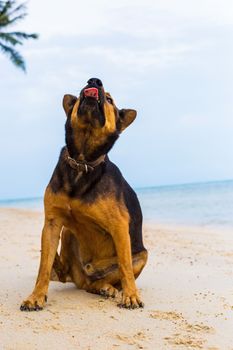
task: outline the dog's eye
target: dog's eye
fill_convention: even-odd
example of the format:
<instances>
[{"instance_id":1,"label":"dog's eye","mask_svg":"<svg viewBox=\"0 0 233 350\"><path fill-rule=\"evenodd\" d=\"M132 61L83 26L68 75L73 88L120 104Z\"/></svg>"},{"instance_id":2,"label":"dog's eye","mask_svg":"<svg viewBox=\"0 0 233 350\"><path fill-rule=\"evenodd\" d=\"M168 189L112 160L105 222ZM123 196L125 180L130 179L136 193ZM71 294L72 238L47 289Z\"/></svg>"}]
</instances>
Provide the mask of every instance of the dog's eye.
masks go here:
<instances>
[{"instance_id":1,"label":"dog's eye","mask_svg":"<svg viewBox=\"0 0 233 350\"><path fill-rule=\"evenodd\" d=\"M111 104L113 104L113 100L109 97L107 95L106 100Z\"/></svg>"}]
</instances>

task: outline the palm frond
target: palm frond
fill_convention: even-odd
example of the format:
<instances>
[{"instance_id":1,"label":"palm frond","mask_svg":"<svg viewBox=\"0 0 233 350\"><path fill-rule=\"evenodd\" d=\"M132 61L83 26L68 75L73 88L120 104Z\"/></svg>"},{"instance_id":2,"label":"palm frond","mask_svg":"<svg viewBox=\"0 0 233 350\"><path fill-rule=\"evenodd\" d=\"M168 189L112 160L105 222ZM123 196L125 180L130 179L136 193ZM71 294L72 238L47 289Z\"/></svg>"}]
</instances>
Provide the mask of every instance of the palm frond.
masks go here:
<instances>
[{"instance_id":1,"label":"palm frond","mask_svg":"<svg viewBox=\"0 0 233 350\"><path fill-rule=\"evenodd\" d=\"M6 15L10 16L14 13L15 14L21 11L23 12L26 11L26 4L25 2L20 4L16 6L16 2L15 0L12 0L8 1L0 1L0 17L3 14L8 14Z\"/></svg>"},{"instance_id":2,"label":"palm frond","mask_svg":"<svg viewBox=\"0 0 233 350\"><path fill-rule=\"evenodd\" d=\"M28 15L25 13L20 15L19 15L12 18L10 18L7 16L0 18L0 27L8 26L14 24L15 24L25 18Z\"/></svg>"},{"instance_id":3,"label":"palm frond","mask_svg":"<svg viewBox=\"0 0 233 350\"><path fill-rule=\"evenodd\" d=\"M22 41L21 41L17 39L16 39L14 35L11 34L13 33L6 33L0 32L0 40L4 42L9 43L14 46L18 44L21 45L22 45Z\"/></svg>"},{"instance_id":4,"label":"palm frond","mask_svg":"<svg viewBox=\"0 0 233 350\"><path fill-rule=\"evenodd\" d=\"M0 42L0 48L2 52L8 56L14 65L21 69L25 72L26 72L26 68L24 60L22 56L15 50L9 46L5 45Z\"/></svg>"},{"instance_id":5,"label":"palm frond","mask_svg":"<svg viewBox=\"0 0 233 350\"><path fill-rule=\"evenodd\" d=\"M1 1L0 4L0 26L8 21L9 16L8 15L8 11L11 7L12 6L12 2L8 1L5 2Z\"/></svg>"},{"instance_id":6,"label":"palm frond","mask_svg":"<svg viewBox=\"0 0 233 350\"><path fill-rule=\"evenodd\" d=\"M9 10L15 5L15 1L1 1L0 4L0 16L5 14L8 13L8 9Z\"/></svg>"},{"instance_id":7,"label":"palm frond","mask_svg":"<svg viewBox=\"0 0 233 350\"><path fill-rule=\"evenodd\" d=\"M23 19L27 16L26 9L26 4L24 3L21 4L14 8L14 7L16 4L16 2L14 1L7 1L1 11L1 6L0 9L0 27L6 26L7 25L14 24L19 21ZM11 9L12 9L12 11L8 11ZM13 15L13 19L12 17Z\"/></svg>"},{"instance_id":8,"label":"palm frond","mask_svg":"<svg viewBox=\"0 0 233 350\"><path fill-rule=\"evenodd\" d=\"M0 32L0 40L3 40L1 41L9 43L14 46L18 44L21 45L23 44L22 39L24 40L33 39L37 39L38 37L38 35L34 33L33 34L29 34L22 32L10 32L6 33L4 32Z\"/></svg>"},{"instance_id":9,"label":"palm frond","mask_svg":"<svg viewBox=\"0 0 233 350\"><path fill-rule=\"evenodd\" d=\"M24 60L20 53L13 48L18 45L22 45L24 40L33 39L37 39L38 37L37 33L32 33L28 34L24 32L19 31L9 32L4 30L10 26L23 19L24 19L27 14L26 11L26 3L17 4L17 0L10 0L4 1L0 0L0 49L3 53L7 55L13 63L15 65L24 71L26 71L26 68Z\"/></svg>"},{"instance_id":10,"label":"palm frond","mask_svg":"<svg viewBox=\"0 0 233 350\"><path fill-rule=\"evenodd\" d=\"M12 11L10 11L8 12L8 16L11 17L13 15L24 14L24 16L27 16L26 9L27 9L26 4L27 3L22 3L16 7L14 9L13 7L14 6L16 2L14 0L14 5L12 6Z\"/></svg>"},{"instance_id":11,"label":"palm frond","mask_svg":"<svg viewBox=\"0 0 233 350\"><path fill-rule=\"evenodd\" d=\"M20 4L13 9L12 12L9 12L9 15L14 12L15 13L21 11L25 11L26 9L26 2L24 2ZM11 8L12 8L16 5L16 1L12 0L12 2L11 0L12 4Z\"/></svg>"},{"instance_id":12,"label":"palm frond","mask_svg":"<svg viewBox=\"0 0 233 350\"><path fill-rule=\"evenodd\" d=\"M9 32L7 33L15 37L20 39L24 39L27 40L33 38L31 39L36 39L38 38L38 34L35 33L29 34L23 32L19 32L18 31L14 32Z\"/></svg>"}]
</instances>

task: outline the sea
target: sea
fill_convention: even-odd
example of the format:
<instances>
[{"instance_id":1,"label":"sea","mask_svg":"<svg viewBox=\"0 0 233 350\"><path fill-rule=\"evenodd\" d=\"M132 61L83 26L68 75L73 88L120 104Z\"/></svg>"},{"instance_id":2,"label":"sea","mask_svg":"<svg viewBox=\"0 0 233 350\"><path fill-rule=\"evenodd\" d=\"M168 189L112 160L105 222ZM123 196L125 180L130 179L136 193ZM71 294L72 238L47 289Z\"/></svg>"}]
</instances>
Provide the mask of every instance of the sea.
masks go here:
<instances>
[{"instance_id":1,"label":"sea","mask_svg":"<svg viewBox=\"0 0 233 350\"><path fill-rule=\"evenodd\" d=\"M155 224L183 226L196 226L204 228L212 228L233 230L233 179L226 181L221 181L189 184L149 187L135 189L142 207L144 222ZM0 207L10 207L43 211L43 198L38 198L30 198L18 199L0 200Z\"/></svg>"}]
</instances>

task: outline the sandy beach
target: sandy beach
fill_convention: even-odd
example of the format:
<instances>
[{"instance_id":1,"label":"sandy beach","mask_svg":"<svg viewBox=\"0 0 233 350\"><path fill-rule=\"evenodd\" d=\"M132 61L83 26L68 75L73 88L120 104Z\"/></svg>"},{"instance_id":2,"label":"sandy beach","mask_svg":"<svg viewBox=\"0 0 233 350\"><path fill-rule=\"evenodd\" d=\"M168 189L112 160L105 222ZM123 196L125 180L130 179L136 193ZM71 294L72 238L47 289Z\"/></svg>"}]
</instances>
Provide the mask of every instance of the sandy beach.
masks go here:
<instances>
[{"instance_id":1,"label":"sandy beach","mask_svg":"<svg viewBox=\"0 0 233 350\"><path fill-rule=\"evenodd\" d=\"M233 350L233 233L225 231L209 231L198 228L172 227L144 224L144 241L149 253L149 261L144 271L136 282L145 305L144 309L131 311L119 309L117 305L119 299L110 300L78 290L70 283L64 284L51 281L46 308L40 312L20 312L19 307L21 302L32 290L37 273L40 251L40 238L43 221L43 213L12 209L0 209L0 252L1 274L0 309L0 348L5 350L62 349L108 350L113 349L184 349Z\"/></svg>"}]
</instances>

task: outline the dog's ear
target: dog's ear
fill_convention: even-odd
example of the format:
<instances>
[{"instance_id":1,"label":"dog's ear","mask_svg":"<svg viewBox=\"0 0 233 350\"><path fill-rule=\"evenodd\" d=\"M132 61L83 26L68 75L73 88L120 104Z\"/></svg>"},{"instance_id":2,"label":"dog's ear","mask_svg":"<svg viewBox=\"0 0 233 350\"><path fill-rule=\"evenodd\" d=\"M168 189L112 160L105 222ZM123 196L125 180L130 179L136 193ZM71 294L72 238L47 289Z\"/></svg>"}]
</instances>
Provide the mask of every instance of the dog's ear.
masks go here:
<instances>
[{"instance_id":1,"label":"dog's ear","mask_svg":"<svg viewBox=\"0 0 233 350\"><path fill-rule=\"evenodd\" d=\"M66 94L65 96L64 94L63 101L63 107L65 111L67 116L69 116L72 111L73 108L76 101L77 101L77 97L72 95Z\"/></svg>"},{"instance_id":2,"label":"dog's ear","mask_svg":"<svg viewBox=\"0 0 233 350\"><path fill-rule=\"evenodd\" d=\"M129 126L135 119L137 114L136 110L130 109L123 109L119 110L119 118L117 122L117 126L120 132L121 132Z\"/></svg>"}]
</instances>

